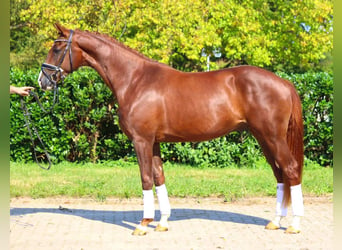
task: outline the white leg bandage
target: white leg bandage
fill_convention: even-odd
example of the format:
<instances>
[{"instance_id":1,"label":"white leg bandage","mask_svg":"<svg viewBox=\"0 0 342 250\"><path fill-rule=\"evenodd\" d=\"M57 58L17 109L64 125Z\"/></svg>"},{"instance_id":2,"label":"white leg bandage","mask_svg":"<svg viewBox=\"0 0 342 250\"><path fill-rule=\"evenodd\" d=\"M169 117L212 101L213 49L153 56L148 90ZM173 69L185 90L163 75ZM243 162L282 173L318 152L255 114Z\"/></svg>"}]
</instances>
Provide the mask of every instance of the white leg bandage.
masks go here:
<instances>
[{"instance_id":1,"label":"white leg bandage","mask_svg":"<svg viewBox=\"0 0 342 250\"><path fill-rule=\"evenodd\" d=\"M292 221L291 226L296 229L300 229L300 218L302 217L298 216L294 216Z\"/></svg>"},{"instance_id":2,"label":"white leg bandage","mask_svg":"<svg viewBox=\"0 0 342 250\"><path fill-rule=\"evenodd\" d=\"M167 227L168 229L168 221L169 215L161 215L161 218L159 222L159 225L163 227Z\"/></svg>"},{"instance_id":3,"label":"white leg bandage","mask_svg":"<svg viewBox=\"0 0 342 250\"><path fill-rule=\"evenodd\" d=\"M284 193L284 184L282 183L278 183L277 186L277 194L276 211L276 216L280 216L283 217L287 215L287 207L285 207L283 203Z\"/></svg>"},{"instance_id":4,"label":"white leg bandage","mask_svg":"<svg viewBox=\"0 0 342 250\"><path fill-rule=\"evenodd\" d=\"M277 186L277 191L276 196L277 194L276 205L276 216L272 221L275 226L280 227L280 223L281 219L287 215L287 207L285 207L283 203L284 193L284 184L282 183L278 183Z\"/></svg>"},{"instance_id":5,"label":"white leg bandage","mask_svg":"<svg viewBox=\"0 0 342 250\"><path fill-rule=\"evenodd\" d=\"M143 190L143 203L144 209L143 218L149 218L153 219L155 214L154 199L153 190Z\"/></svg>"},{"instance_id":6,"label":"white leg bandage","mask_svg":"<svg viewBox=\"0 0 342 250\"><path fill-rule=\"evenodd\" d=\"M302 216L304 215L304 211L303 198L301 184L298 185L289 187L291 188L291 198L293 213L294 216Z\"/></svg>"},{"instance_id":7,"label":"white leg bandage","mask_svg":"<svg viewBox=\"0 0 342 250\"><path fill-rule=\"evenodd\" d=\"M156 193L158 198L159 206L162 217L164 216L162 215L169 217L171 213L171 209L169 201L168 194L165 184L164 184L160 186L156 186Z\"/></svg>"}]
</instances>

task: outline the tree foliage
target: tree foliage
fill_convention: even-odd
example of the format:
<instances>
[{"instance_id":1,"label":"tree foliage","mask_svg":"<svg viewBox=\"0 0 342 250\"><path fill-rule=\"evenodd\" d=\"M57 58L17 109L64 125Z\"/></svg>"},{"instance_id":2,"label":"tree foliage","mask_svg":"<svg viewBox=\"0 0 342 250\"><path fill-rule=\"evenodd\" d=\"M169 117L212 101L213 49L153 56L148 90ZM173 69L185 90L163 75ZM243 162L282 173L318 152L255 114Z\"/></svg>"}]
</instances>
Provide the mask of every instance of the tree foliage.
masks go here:
<instances>
[{"instance_id":1,"label":"tree foliage","mask_svg":"<svg viewBox=\"0 0 342 250\"><path fill-rule=\"evenodd\" d=\"M107 1L71 0L67 1L47 0L32 1L24 0L11 0L11 12L17 16L11 20L11 27L18 23L26 24L25 28L12 30L11 37L19 37L26 52L39 48L47 50L51 45L52 39L57 36L52 23L59 22L72 29L78 28L105 33L118 39L127 45L141 52L147 56L168 64L176 68L187 71L203 71L206 67L206 58L200 55L203 48L208 53L215 49L220 49L222 54L217 60L212 57L211 68L215 69L240 64L249 64L263 67L273 70L294 71L298 72L302 71L322 69L322 61L331 54L332 46L332 0L226 0L181 0L177 1L155 0L151 1L137 0L117 0ZM22 38L17 33L28 33L26 26L36 40L36 44L26 44L29 37ZM45 54L40 50L35 51L42 56L41 62ZM20 3L20 11L12 6Z\"/></svg>"}]
</instances>

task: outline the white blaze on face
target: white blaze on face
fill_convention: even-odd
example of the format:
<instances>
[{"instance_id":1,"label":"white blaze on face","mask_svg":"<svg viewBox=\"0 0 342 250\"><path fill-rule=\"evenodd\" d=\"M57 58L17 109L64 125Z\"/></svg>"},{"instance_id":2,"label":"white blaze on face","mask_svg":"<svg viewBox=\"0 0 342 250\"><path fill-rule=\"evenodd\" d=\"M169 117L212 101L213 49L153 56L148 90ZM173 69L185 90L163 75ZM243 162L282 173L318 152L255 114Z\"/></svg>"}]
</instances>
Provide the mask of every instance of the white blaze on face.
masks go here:
<instances>
[{"instance_id":1,"label":"white blaze on face","mask_svg":"<svg viewBox=\"0 0 342 250\"><path fill-rule=\"evenodd\" d=\"M42 87L41 82L41 78L42 72L41 70L38 77L38 83L40 87L41 89Z\"/></svg>"}]
</instances>

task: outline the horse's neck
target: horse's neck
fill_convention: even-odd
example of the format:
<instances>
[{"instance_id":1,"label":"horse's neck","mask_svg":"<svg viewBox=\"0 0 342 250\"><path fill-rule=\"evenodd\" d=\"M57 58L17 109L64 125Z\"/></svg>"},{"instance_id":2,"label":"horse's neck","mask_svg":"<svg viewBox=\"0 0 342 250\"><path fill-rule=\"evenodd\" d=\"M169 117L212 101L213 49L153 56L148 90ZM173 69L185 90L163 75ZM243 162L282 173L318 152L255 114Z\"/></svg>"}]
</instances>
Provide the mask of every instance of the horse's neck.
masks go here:
<instances>
[{"instance_id":1,"label":"horse's neck","mask_svg":"<svg viewBox=\"0 0 342 250\"><path fill-rule=\"evenodd\" d=\"M98 72L105 82L114 93L119 102L123 99L130 84L135 71L141 69L144 63L141 58L128 49L125 48L114 42L108 41L104 38L98 38L90 34L85 34L79 41L78 43L80 47L84 52L85 64L93 68Z\"/></svg>"}]
</instances>

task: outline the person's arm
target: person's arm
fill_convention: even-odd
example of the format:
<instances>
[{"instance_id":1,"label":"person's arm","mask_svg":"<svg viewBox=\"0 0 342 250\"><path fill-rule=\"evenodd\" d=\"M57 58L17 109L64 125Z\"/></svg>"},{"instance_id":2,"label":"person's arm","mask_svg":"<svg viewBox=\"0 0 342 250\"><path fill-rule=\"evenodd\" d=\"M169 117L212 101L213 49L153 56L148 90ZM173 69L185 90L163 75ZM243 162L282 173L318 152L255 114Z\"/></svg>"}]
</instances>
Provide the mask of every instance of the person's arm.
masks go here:
<instances>
[{"instance_id":1,"label":"person's arm","mask_svg":"<svg viewBox=\"0 0 342 250\"><path fill-rule=\"evenodd\" d=\"M22 96L27 96L29 95L29 91L35 88L31 87L26 87L28 86L21 87L17 87L10 85L10 94L18 94Z\"/></svg>"}]
</instances>

